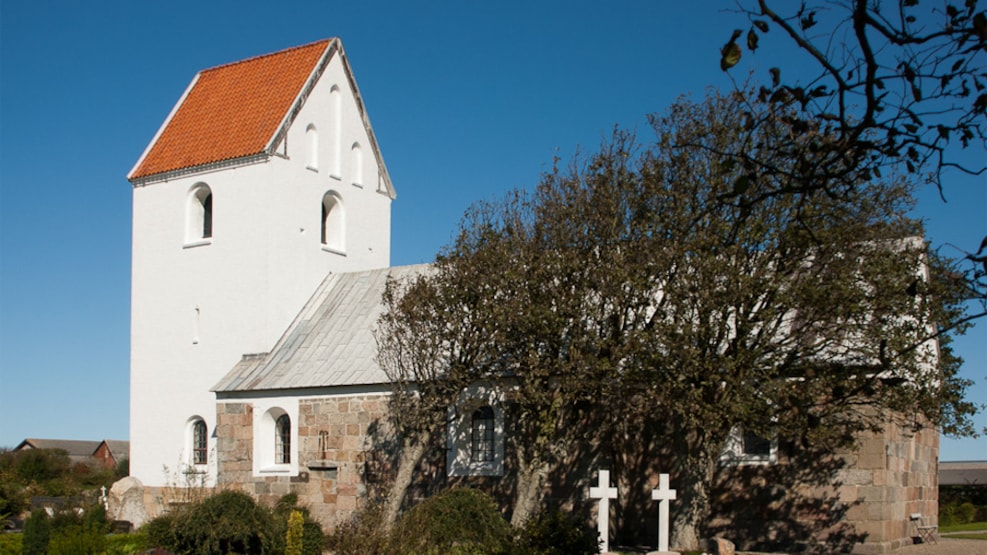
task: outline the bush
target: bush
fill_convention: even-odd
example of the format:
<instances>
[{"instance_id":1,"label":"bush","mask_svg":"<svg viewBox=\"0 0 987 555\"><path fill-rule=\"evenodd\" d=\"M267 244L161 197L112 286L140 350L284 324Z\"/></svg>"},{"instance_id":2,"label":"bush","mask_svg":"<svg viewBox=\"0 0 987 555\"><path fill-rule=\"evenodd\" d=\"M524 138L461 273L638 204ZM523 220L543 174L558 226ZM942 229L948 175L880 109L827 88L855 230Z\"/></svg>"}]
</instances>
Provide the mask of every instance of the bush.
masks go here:
<instances>
[{"instance_id":1,"label":"bush","mask_svg":"<svg viewBox=\"0 0 987 555\"><path fill-rule=\"evenodd\" d=\"M224 555L228 553L253 554L272 553L276 535L276 529L272 513L256 504L252 497L242 492L225 491L195 504L187 506L176 512L173 524L174 544L166 547L174 551L204 555Z\"/></svg>"},{"instance_id":2,"label":"bush","mask_svg":"<svg viewBox=\"0 0 987 555\"><path fill-rule=\"evenodd\" d=\"M139 532L127 534L113 534L106 536L105 555L134 555L143 552L148 548L147 537L141 530Z\"/></svg>"},{"instance_id":3,"label":"bush","mask_svg":"<svg viewBox=\"0 0 987 555\"><path fill-rule=\"evenodd\" d=\"M297 494L287 494L279 500L274 510L274 515L276 527L275 553L286 552L288 548L287 541L291 518L294 513L298 513L302 517L301 538L301 555L320 555L326 546L326 539L321 527L318 523L312 520L307 509L297 505Z\"/></svg>"},{"instance_id":4,"label":"bush","mask_svg":"<svg viewBox=\"0 0 987 555\"><path fill-rule=\"evenodd\" d=\"M959 523L964 524L974 522L977 510L973 503L969 502L965 502L960 505L958 509L958 516L960 520Z\"/></svg>"},{"instance_id":5,"label":"bush","mask_svg":"<svg viewBox=\"0 0 987 555\"><path fill-rule=\"evenodd\" d=\"M44 555L47 551L49 541L51 533L51 524L48 516L44 509L35 509L31 514L29 518L25 521L23 535L23 555Z\"/></svg>"},{"instance_id":6,"label":"bush","mask_svg":"<svg viewBox=\"0 0 987 555\"><path fill-rule=\"evenodd\" d=\"M510 526L501 514L492 498L486 494L472 489L454 488L443 492L423 502L403 515L395 529L396 551L402 554L436 553L481 554L507 553L512 543L512 532Z\"/></svg>"},{"instance_id":7,"label":"bush","mask_svg":"<svg viewBox=\"0 0 987 555\"><path fill-rule=\"evenodd\" d=\"M589 555L599 553L600 543L598 531L579 519L556 510L541 513L527 523L519 535L514 555Z\"/></svg>"},{"instance_id":8,"label":"bush","mask_svg":"<svg viewBox=\"0 0 987 555\"><path fill-rule=\"evenodd\" d=\"M147 547L161 547L175 552L205 555L233 553L246 554L260 554L283 553L285 549L289 518L292 511L298 511L304 518L301 537L302 553L306 555L316 555L322 552L325 542L323 533L318 524L311 520L306 509L294 507L295 496L287 496L272 510L259 505L246 493L231 491L224 491L206 499L182 507L148 522L140 531L147 536Z\"/></svg>"},{"instance_id":9,"label":"bush","mask_svg":"<svg viewBox=\"0 0 987 555\"><path fill-rule=\"evenodd\" d=\"M177 539L174 532L175 528L175 523L177 514L174 512L161 515L144 524L139 531L139 532L145 536L147 547L157 547L168 548L177 544Z\"/></svg>"},{"instance_id":10,"label":"bush","mask_svg":"<svg viewBox=\"0 0 987 555\"><path fill-rule=\"evenodd\" d=\"M9 533L0 533L0 555L20 555L23 551L23 534Z\"/></svg>"},{"instance_id":11,"label":"bush","mask_svg":"<svg viewBox=\"0 0 987 555\"><path fill-rule=\"evenodd\" d=\"M337 526L334 532L328 539L328 548L338 555L382 555L388 552L389 537L383 532L382 519L382 507L378 505L370 505L370 506L354 514L351 519Z\"/></svg>"}]
</instances>

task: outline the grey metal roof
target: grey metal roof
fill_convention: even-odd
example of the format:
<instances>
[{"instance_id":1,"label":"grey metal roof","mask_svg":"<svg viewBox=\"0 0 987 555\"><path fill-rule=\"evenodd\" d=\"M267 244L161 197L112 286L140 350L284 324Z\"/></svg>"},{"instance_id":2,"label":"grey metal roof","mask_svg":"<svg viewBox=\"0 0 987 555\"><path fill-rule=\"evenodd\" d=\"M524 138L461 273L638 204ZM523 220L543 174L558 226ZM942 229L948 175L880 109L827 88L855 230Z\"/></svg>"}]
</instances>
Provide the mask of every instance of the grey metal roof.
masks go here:
<instances>
[{"instance_id":1,"label":"grey metal roof","mask_svg":"<svg viewBox=\"0 0 987 555\"><path fill-rule=\"evenodd\" d=\"M388 383L387 378L377 363L377 345L373 333L382 309L382 297L388 277L400 278L422 273L429 265L417 265L348 273L329 274L318 288L270 353L244 355L241 361L212 389L216 392L238 392L331 387Z\"/></svg>"},{"instance_id":2,"label":"grey metal roof","mask_svg":"<svg viewBox=\"0 0 987 555\"><path fill-rule=\"evenodd\" d=\"M976 485L987 486L987 461L940 461L939 466L939 485Z\"/></svg>"},{"instance_id":3,"label":"grey metal roof","mask_svg":"<svg viewBox=\"0 0 987 555\"><path fill-rule=\"evenodd\" d=\"M100 441L73 440L49 439L35 438L26 438L13 450L18 451L28 449L57 449L65 451L72 462L87 462L100 444Z\"/></svg>"}]
</instances>

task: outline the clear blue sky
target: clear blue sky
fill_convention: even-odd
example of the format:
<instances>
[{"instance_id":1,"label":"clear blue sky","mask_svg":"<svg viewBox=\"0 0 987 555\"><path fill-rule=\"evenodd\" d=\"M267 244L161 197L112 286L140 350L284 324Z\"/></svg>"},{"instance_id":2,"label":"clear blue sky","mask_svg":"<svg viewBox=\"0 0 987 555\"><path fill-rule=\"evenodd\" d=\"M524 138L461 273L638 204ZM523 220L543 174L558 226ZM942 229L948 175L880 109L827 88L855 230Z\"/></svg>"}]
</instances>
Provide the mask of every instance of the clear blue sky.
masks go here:
<instances>
[{"instance_id":1,"label":"clear blue sky","mask_svg":"<svg viewBox=\"0 0 987 555\"><path fill-rule=\"evenodd\" d=\"M343 41L399 197L393 205L392 265L429 261L450 238L466 206L512 187L531 187L557 154L567 159L577 148L593 151L616 123L647 135L646 114L663 111L678 95L731 85L718 66L718 48L745 20L724 10L734 2L582 1L414 2L96 1L3 1L0 5L0 409L0 446L14 446L26 437L79 439L128 438L131 187L124 177L198 70L335 35ZM931 190L922 195L920 211L936 244L952 243L972 251L987 232L987 178L948 177L945 204ZM987 321L955 344L967 362L963 374L977 382L970 398L987 401ZM987 439L943 441L943 460L987 459ZM762 74L778 60L761 51L755 58ZM983 161L984 151L966 154Z\"/></svg>"}]
</instances>

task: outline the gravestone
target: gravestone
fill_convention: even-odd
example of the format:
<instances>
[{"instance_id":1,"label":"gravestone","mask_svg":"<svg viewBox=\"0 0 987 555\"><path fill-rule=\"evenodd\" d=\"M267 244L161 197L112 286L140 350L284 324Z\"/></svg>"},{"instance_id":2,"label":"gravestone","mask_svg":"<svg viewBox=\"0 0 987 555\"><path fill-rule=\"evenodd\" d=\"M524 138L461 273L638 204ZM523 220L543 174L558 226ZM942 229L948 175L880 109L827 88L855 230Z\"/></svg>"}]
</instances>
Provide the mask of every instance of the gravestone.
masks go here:
<instances>
[{"instance_id":1,"label":"gravestone","mask_svg":"<svg viewBox=\"0 0 987 555\"><path fill-rule=\"evenodd\" d=\"M601 470L599 474L598 485L590 488L590 497L600 499L598 510L598 528L599 534L602 540L602 553L609 553L609 500L617 498L618 493L617 488L609 486L609 470Z\"/></svg>"}]
</instances>

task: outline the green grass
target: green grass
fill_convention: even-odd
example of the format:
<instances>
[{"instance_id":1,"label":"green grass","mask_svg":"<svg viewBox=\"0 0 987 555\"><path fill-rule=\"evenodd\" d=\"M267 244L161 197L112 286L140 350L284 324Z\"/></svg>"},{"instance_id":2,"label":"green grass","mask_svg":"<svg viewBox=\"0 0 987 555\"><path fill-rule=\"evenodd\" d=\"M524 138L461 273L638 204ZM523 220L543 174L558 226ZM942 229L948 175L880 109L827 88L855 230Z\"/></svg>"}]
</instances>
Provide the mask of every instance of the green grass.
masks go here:
<instances>
[{"instance_id":1,"label":"green grass","mask_svg":"<svg viewBox=\"0 0 987 555\"><path fill-rule=\"evenodd\" d=\"M987 540L987 533L982 533L978 534L952 534L946 537L953 539L959 539L982 540Z\"/></svg>"},{"instance_id":2,"label":"green grass","mask_svg":"<svg viewBox=\"0 0 987 555\"><path fill-rule=\"evenodd\" d=\"M959 524L944 526L940 526L939 531L942 533L953 532L976 531L980 531L987 530L987 522L972 522L974 523Z\"/></svg>"}]
</instances>

